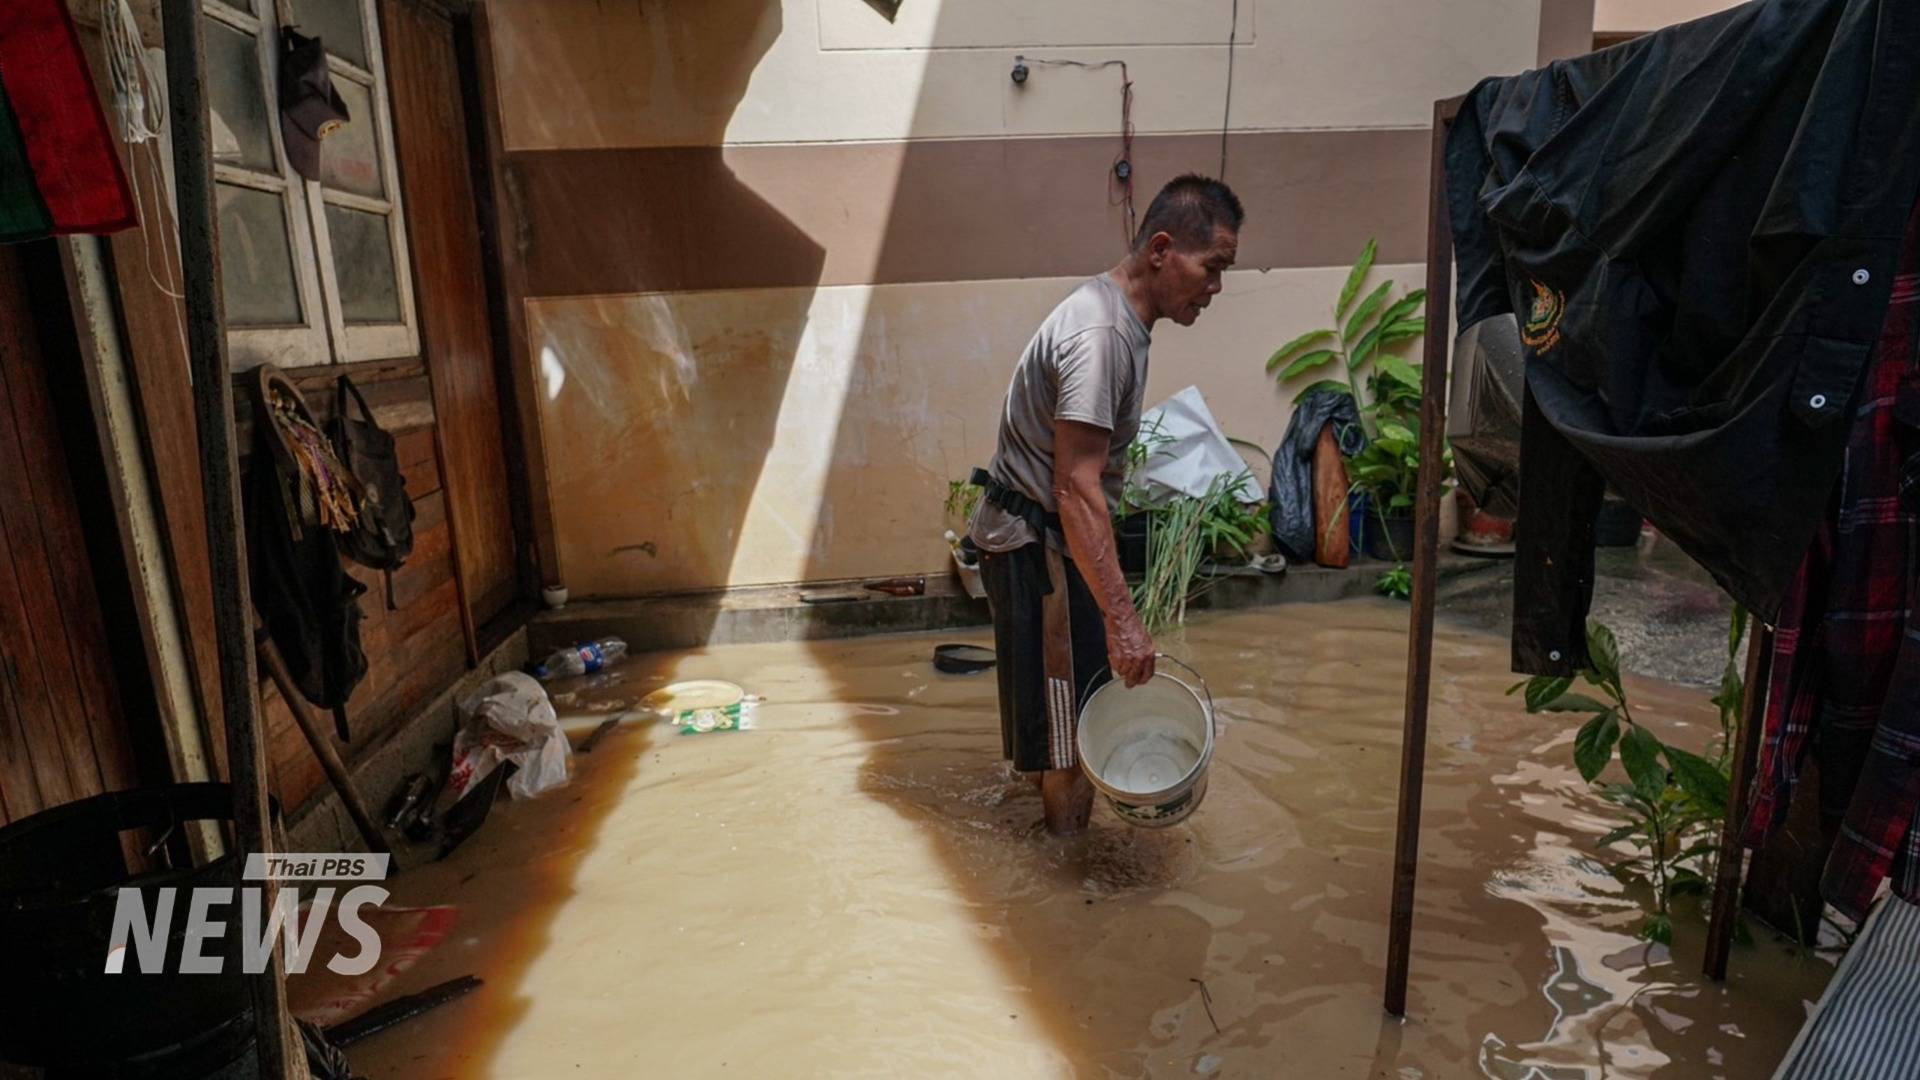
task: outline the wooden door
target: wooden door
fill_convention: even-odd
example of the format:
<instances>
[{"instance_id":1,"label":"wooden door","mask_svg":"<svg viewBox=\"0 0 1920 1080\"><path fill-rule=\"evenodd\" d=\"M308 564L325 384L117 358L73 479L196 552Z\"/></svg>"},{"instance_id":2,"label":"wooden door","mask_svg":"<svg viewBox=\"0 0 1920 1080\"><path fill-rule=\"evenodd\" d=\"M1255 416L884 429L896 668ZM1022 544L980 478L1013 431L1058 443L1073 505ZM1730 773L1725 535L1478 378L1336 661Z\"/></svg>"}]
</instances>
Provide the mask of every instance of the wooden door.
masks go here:
<instances>
[{"instance_id":1,"label":"wooden door","mask_svg":"<svg viewBox=\"0 0 1920 1080\"><path fill-rule=\"evenodd\" d=\"M402 190L410 229L423 350L432 385L444 487L461 584L476 627L500 614L519 593L502 402L486 304L485 272L453 27L444 9L428 0L398 0L381 6Z\"/></svg>"}]
</instances>

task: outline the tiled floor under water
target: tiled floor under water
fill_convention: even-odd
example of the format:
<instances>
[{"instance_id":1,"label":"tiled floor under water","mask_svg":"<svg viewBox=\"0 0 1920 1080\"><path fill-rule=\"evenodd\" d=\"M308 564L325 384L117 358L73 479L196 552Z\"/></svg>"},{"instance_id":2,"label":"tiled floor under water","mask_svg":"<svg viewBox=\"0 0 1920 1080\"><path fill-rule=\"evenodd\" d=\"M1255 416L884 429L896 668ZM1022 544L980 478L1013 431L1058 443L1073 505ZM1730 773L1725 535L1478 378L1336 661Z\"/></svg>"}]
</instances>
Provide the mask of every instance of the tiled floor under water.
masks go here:
<instances>
[{"instance_id":1,"label":"tiled floor under water","mask_svg":"<svg viewBox=\"0 0 1920 1080\"><path fill-rule=\"evenodd\" d=\"M354 1065L374 1080L450 1077L1172 1076L1453 1078L1766 1077L1831 970L1830 964L1770 938L1735 949L1730 983L1717 987L1697 974L1704 917L1682 908L1674 953L1637 941L1638 900L1597 862L1591 841L1615 822L1573 771L1567 718L1527 716L1510 696L1504 639L1442 626L1438 641L1410 1019L1392 1023L1380 1009L1399 752L1406 606L1361 601L1198 616L1162 645L1204 673L1227 719L1204 805L1188 823L1156 833L1128 828L1101 807L1088 835L1061 840L1037 833L1038 798L999 763L993 676L947 676L930 668L930 636L730 647L633 658L618 684L581 696L628 700L671 678L727 677L766 697L755 731L687 736L634 723L579 758L573 784L533 802L500 805L482 832L450 858L397 879L395 903L456 903L461 925L389 994L474 972L488 981L475 995L354 1047ZM1673 740L1704 745L1717 726L1705 692L1630 680L1637 713Z\"/></svg>"}]
</instances>

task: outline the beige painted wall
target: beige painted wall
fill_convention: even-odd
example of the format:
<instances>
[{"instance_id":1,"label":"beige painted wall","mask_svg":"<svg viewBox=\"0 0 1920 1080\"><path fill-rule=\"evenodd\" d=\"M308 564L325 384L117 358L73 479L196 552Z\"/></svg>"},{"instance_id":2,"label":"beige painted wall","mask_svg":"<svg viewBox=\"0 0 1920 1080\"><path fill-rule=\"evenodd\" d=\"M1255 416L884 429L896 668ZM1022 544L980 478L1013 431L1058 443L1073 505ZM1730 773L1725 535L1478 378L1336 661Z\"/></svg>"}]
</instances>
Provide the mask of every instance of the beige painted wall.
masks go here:
<instances>
[{"instance_id":1,"label":"beige painted wall","mask_svg":"<svg viewBox=\"0 0 1920 1080\"><path fill-rule=\"evenodd\" d=\"M565 579L576 596L591 596L923 571L943 567L941 503L947 486L992 453L998 409L1015 360L1033 329L1077 278L1016 281L727 291L540 300L530 304L532 336L544 375L543 411ZM1273 449L1285 429L1291 395L1264 375L1264 359L1285 338L1321 323L1345 271L1321 270L1230 273L1227 291L1192 329L1162 324L1153 343L1148 400L1155 404L1188 385L1198 385L1227 433ZM1376 278L1418 283L1421 266L1378 270Z\"/></svg>"},{"instance_id":2,"label":"beige painted wall","mask_svg":"<svg viewBox=\"0 0 1920 1080\"><path fill-rule=\"evenodd\" d=\"M1712 14L1738 5L1739 0L1595 0L1595 32L1603 34L1641 33Z\"/></svg>"},{"instance_id":3,"label":"beige painted wall","mask_svg":"<svg viewBox=\"0 0 1920 1080\"><path fill-rule=\"evenodd\" d=\"M910 0L891 26L862 0L649 0L643 4L564 0L494 0L495 54L503 87L504 134L510 149L808 142L1107 133L1117 128L1119 72L1038 67L1024 88L1008 78L1015 54L1086 61L1124 58L1135 87L1134 123L1141 134L1218 130L1223 117L1229 0ZM1237 130L1426 126L1434 99L1467 90L1483 75L1532 67L1539 39L1541 0L1342 0L1338 3L1241 0L1232 125Z\"/></svg>"},{"instance_id":4,"label":"beige painted wall","mask_svg":"<svg viewBox=\"0 0 1920 1080\"><path fill-rule=\"evenodd\" d=\"M1119 141L1119 72L1038 66L1023 89L1007 79L1014 55L1099 61L1123 56L1134 84L1133 122L1139 135L1190 134L1140 145L1144 184L1183 168L1213 169L1225 87L1229 0L909 0L891 25L862 0L489 0L509 164L508 200L534 200L543 237L559 238L577 221L603 222L599 249L584 235L557 248L523 236L544 270L528 281L529 354L545 389L541 406L562 580L580 597L946 570L941 504L947 483L988 458L1010 369L1035 326L1080 277L1109 264L1120 248L1047 260L1094 213L1108 215L1107 150L1033 155L1036 141ZM1465 91L1482 76L1535 67L1546 36L1538 0L1343 0L1338 4L1240 0L1231 128L1247 137L1234 180L1260 204L1249 230L1287 239L1229 277L1228 292L1193 330L1164 325L1154 345L1150 401L1197 384L1230 433L1272 448L1286 428L1290 397L1263 374L1264 359L1278 343L1318 324L1345 271L1338 263L1379 233L1398 259L1416 258L1424 218L1425 131L1435 98ZM1019 221L991 258L955 250L952 218L991 206ZM722 289L696 260L720 233L749 269L781 263L781 274ZM1383 162L1376 139L1323 141L1322 134L1410 132L1406 162ZM1038 207L1021 175L1034 161L1072 162ZM656 167L681 177L698 167L704 199L644 176ZM694 223L687 240L657 219L623 209L641 204ZM689 292L638 292L634 280L689 281ZM705 232L692 205L734 207ZM721 148L683 160L660 147ZM1400 264L1391 273L1415 285L1423 269Z\"/></svg>"}]
</instances>

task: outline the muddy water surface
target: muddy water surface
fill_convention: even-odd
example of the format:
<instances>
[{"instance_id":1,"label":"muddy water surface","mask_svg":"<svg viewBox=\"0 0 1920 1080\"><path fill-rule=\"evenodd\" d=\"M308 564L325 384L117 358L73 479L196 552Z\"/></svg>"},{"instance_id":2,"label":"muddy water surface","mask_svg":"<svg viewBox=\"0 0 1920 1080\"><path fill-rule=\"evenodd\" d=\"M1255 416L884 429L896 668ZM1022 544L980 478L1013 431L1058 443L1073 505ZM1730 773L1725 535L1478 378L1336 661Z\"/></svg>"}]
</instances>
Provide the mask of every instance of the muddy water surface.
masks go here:
<instances>
[{"instance_id":1,"label":"muddy water surface","mask_svg":"<svg viewBox=\"0 0 1920 1080\"><path fill-rule=\"evenodd\" d=\"M630 723L580 759L573 785L529 804L501 804L483 832L450 858L397 880L397 902L459 904L463 925L392 993L473 971L489 981L471 998L355 1047L353 1062L369 1077L1205 1076L1446 1078L1766 1077L1831 968L1769 938L1737 948L1726 987L1698 977L1701 915L1681 910L1676 954L1636 940L1640 899L1596 862L1591 840L1616 822L1571 770L1571 725L1523 713L1507 688L1504 639L1440 629L1409 1021L1389 1022L1379 1010L1396 792L1406 608L1380 601L1200 616L1165 647L1201 669L1227 718L1204 805L1187 824L1155 833L1125 827L1102 807L1089 834L1059 841L1037 832L1038 798L1000 765L992 677L934 673L927 636L737 647L635 657L616 684L580 695L582 732L603 716L587 709L679 677L728 677L767 697L754 731L690 736ZM1704 692L1634 681L1636 710L1674 741L1704 743L1716 725Z\"/></svg>"}]
</instances>

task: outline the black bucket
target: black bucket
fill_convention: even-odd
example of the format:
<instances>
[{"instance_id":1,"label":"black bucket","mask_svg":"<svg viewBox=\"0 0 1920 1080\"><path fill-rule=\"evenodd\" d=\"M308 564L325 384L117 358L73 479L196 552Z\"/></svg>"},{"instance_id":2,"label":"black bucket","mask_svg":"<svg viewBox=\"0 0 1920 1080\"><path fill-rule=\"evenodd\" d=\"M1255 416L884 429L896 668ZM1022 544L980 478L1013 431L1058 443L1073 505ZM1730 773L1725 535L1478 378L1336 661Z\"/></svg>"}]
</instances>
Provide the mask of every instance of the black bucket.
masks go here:
<instances>
[{"instance_id":1,"label":"black bucket","mask_svg":"<svg viewBox=\"0 0 1920 1080\"><path fill-rule=\"evenodd\" d=\"M215 821L225 838L232 815L232 789L224 784L198 782L105 794L50 809L0 828L0 946L8 960L0 988L0 1060L81 1075L111 1067L113 1076L218 1076L252 1057L252 1028L248 984L241 963L240 865L231 853L204 866L131 871L121 837L129 832L156 846L154 861L164 867L167 841L179 851L179 831L190 822ZM121 974L105 973L119 891L127 887L141 891L149 920L162 887L175 888L172 915L166 929L166 972L144 973L130 934ZM199 954L223 959L219 974L183 974L177 971L195 887L231 888L234 902L211 909L225 924L225 936L200 942Z\"/></svg>"},{"instance_id":2,"label":"black bucket","mask_svg":"<svg viewBox=\"0 0 1920 1080\"><path fill-rule=\"evenodd\" d=\"M1364 551L1370 557L1378 560L1396 562L1408 562L1413 559L1415 542L1415 523L1412 516L1385 516L1373 515L1368 518L1368 531L1366 537Z\"/></svg>"}]
</instances>

